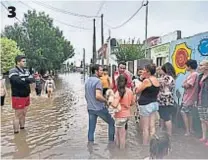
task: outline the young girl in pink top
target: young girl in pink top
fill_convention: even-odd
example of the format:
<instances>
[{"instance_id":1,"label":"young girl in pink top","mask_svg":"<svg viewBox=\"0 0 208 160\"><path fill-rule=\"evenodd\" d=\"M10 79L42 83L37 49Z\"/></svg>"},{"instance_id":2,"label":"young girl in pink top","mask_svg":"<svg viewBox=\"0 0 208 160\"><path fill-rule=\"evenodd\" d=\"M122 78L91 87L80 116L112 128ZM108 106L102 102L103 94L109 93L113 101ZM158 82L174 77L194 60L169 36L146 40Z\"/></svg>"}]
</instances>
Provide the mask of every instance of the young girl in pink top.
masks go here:
<instances>
[{"instance_id":1,"label":"young girl in pink top","mask_svg":"<svg viewBox=\"0 0 208 160\"><path fill-rule=\"evenodd\" d=\"M117 146L121 149L125 148L126 138L126 133L125 126L127 123L129 119L130 115L130 106L134 104L135 102L135 98L132 91L126 87L127 83L127 80L125 76L121 75L117 78L118 90L115 94L115 98L112 104L112 106L116 108L119 104L121 105L121 109L120 111L115 113L115 118L116 136L116 142Z\"/></svg>"}]
</instances>

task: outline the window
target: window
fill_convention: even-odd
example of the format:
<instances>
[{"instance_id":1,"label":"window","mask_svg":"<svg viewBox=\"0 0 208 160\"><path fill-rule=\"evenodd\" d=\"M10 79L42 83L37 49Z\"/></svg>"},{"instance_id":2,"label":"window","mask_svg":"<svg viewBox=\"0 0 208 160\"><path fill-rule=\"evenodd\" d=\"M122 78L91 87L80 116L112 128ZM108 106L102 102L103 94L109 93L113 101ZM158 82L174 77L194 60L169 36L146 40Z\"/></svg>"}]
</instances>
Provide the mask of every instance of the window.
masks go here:
<instances>
[{"instance_id":1,"label":"window","mask_svg":"<svg viewBox=\"0 0 208 160\"><path fill-rule=\"evenodd\" d=\"M161 66L166 63L166 58L164 57L157 57L156 64L157 66Z\"/></svg>"}]
</instances>

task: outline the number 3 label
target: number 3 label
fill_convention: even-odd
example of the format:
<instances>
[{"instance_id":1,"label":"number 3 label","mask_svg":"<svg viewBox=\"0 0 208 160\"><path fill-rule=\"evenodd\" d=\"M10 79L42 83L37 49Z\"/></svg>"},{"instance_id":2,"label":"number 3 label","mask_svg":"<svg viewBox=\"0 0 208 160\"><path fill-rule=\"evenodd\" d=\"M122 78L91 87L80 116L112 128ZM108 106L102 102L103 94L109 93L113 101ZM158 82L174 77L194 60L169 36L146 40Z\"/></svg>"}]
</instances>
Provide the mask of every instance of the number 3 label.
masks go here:
<instances>
[{"instance_id":1,"label":"number 3 label","mask_svg":"<svg viewBox=\"0 0 208 160\"><path fill-rule=\"evenodd\" d=\"M15 13L16 9L16 8L12 6L8 7L8 9L10 14L8 16L9 18L13 18L16 17L16 11Z\"/></svg>"}]
</instances>

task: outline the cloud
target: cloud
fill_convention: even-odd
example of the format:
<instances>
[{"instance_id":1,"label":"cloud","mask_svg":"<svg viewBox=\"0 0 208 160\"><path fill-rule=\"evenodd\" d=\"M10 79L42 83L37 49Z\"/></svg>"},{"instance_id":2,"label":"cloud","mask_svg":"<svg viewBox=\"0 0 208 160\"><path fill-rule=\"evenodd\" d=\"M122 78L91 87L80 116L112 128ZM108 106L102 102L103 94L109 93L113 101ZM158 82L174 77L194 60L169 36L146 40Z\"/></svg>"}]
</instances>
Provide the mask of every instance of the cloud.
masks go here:
<instances>
[{"instance_id":1,"label":"cloud","mask_svg":"<svg viewBox=\"0 0 208 160\"><path fill-rule=\"evenodd\" d=\"M182 37L190 36L197 33L207 31L208 22L207 21L208 10L207 9L208 1L186 1L187 2L181 1L150 1L149 5L148 28L148 37L158 35L158 36L166 34L175 30L182 30ZM137 10L141 3L141 1L130 1L126 2L120 1L106 1L105 4L100 13L104 13L104 22L113 26L117 26L127 19ZM86 48L86 56L89 60L92 56L92 31L80 30L69 27L54 21L55 25L60 27L63 32L65 37L72 42L77 52L82 53L82 48ZM140 38L142 42L145 37L145 9L143 8L131 21L121 28L115 30L111 30L111 37L126 39L131 38ZM58 1L54 2L48 1L49 2L44 2L54 7L82 14L93 15L98 11L100 5L100 1L81 1L77 2L73 1ZM81 27L92 28L92 20L71 16L66 14L58 13L44 7L37 5L31 1L24 1L24 2L39 11L45 11L51 17L70 24L81 26ZM18 21L15 19L7 18L7 13L2 7L1 22L1 31L7 25L11 25ZM16 1L9 1L9 3L17 8L17 15L19 19L23 19L23 13L27 11L27 7ZM97 40L97 50L101 46L100 21L99 17L96 21L97 26L96 27L97 32L96 36ZM108 31L109 27L105 25L104 28L105 36L105 40L108 36ZM204 52L204 45L199 49Z\"/></svg>"}]
</instances>

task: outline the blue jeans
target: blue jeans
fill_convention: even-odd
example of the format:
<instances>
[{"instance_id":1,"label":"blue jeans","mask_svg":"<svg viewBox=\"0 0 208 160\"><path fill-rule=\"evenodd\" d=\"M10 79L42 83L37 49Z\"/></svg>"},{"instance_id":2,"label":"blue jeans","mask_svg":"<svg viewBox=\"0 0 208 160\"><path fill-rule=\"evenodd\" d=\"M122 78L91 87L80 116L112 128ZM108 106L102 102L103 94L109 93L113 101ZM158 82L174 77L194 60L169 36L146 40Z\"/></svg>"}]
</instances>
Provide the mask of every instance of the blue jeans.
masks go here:
<instances>
[{"instance_id":1,"label":"blue jeans","mask_svg":"<svg viewBox=\"0 0 208 160\"><path fill-rule=\"evenodd\" d=\"M115 123L114 120L109 113L107 109L108 108L104 108L104 109L98 111L92 110L88 110L89 118L89 124L88 137L88 141L94 141L94 134L96 126L97 121L97 117L99 117L105 121L109 125L108 128L108 133L109 141L114 141L115 128L114 123Z\"/></svg>"}]
</instances>

